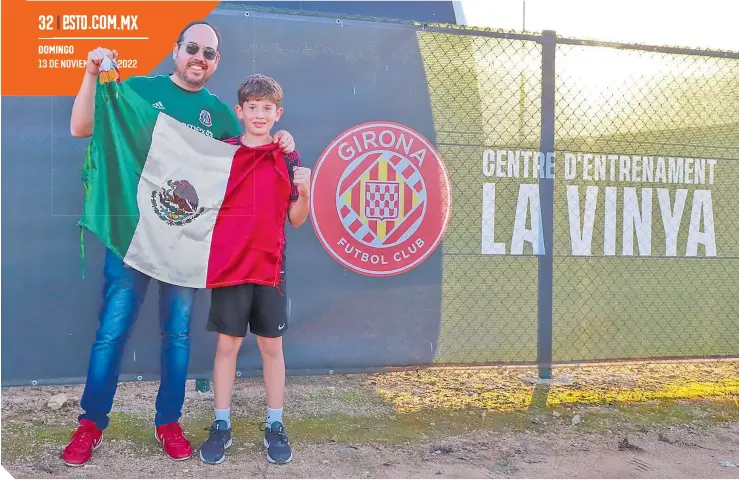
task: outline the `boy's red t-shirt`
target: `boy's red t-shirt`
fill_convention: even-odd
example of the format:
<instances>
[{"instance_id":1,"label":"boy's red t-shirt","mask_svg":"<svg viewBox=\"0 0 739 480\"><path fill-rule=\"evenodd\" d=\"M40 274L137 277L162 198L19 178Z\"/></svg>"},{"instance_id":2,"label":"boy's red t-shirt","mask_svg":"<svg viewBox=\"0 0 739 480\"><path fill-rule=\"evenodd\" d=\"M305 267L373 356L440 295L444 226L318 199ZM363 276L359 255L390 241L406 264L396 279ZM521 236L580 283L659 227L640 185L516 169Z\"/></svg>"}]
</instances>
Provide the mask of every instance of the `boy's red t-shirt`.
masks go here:
<instances>
[{"instance_id":1,"label":"boy's red t-shirt","mask_svg":"<svg viewBox=\"0 0 739 480\"><path fill-rule=\"evenodd\" d=\"M211 244L211 255L223 255L235 259L217 271L208 271L209 283L216 287L248 283L279 287L284 271L286 238L285 227L290 203L297 200L299 196L297 188L293 181L295 166L302 166L298 150L285 155L277 144L270 144L258 147L247 147L241 143L241 138L237 136L222 141L240 147L235 154L225 198L218 215ZM221 262L210 262L216 264L225 265Z\"/></svg>"}]
</instances>

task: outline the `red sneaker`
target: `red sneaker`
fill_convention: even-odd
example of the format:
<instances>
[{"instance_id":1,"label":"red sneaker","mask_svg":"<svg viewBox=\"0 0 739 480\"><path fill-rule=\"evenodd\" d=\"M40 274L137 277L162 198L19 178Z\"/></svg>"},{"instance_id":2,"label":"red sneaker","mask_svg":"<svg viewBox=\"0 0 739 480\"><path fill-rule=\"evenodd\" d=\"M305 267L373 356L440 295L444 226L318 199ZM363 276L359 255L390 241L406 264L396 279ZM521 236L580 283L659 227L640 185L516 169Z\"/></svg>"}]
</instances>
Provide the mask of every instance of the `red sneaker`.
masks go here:
<instances>
[{"instance_id":1,"label":"red sneaker","mask_svg":"<svg viewBox=\"0 0 739 480\"><path fill-rule=\"evenodd\" d=\"M103 432L91 420L85 419L80 419L80 425L72 436L71 440L62 453L62 459L67 466L81 466L88 462L91 458L94 450L102 444Z\"/></svg>"},{"instance_id":2,"label":"red sneaker","mask_svg":"<svg viewBox=\"0 0 739 480\"><path fill-rule=\"evenodd\" d=\"M156 428L155 433L156 440L162 445L163 449L168 456L175 460L186 460L192 456L192 445L185 437L181 427L178 422L172 422Z\"/></svg>"}]
</instances>

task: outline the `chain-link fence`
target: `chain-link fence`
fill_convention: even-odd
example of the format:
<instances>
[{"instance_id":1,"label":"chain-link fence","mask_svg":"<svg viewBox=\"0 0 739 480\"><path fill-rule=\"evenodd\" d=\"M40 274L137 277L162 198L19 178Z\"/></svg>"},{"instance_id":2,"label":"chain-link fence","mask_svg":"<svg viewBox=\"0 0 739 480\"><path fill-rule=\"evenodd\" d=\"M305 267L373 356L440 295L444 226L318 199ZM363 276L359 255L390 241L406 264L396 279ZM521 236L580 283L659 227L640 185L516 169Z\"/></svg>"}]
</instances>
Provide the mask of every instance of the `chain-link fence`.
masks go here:
<instances>
[{"instance_id":1,"label":"chain-link fence","mask_svg":"<svg viewBox=\"0 0 739 480\"><path fill-rule=\"evenodd\" d=\"M734 293L739 289L737 198L739 147L739 54L601 43L558 38L553 33L537 36L495 32L436 32L428 28L418 34L425 60L440 149L452 177L454 196L453 217L444 245L444 306L438 363L536 363L544 367L557 362L728 356L739 355L739 304Z\"/></svg>"},{"instance_id":2,"label":"chain-link fence","mask_svg":"<svg viewBox=\"0 0 739 480\"><path fill-rule=\"evenodd\" d=\"M736 186L739 181L739 53L617 44L559 38L552 32L538 35L425 28L419 34L438 137L437 142L451 175L454 195L452 220L444 245L444 287L441 332L436 360L438 364L530 364L534 369L475 373L455 386L469 390L464 403L485 404L485 398L472 385L497 385L506 403L517 404L532 393L519 385L521 376L561 379L567 384L549 402L721 394L739 395L739 370L735 361L699 365L698 359L739 356L739 253ZM420 406L432 391L414 397Z\"/></svg>"},{"instance_id":3,"label":"chain-link fence","mask_svg":"<svg viewBox=\"0 0 739 480\"><path fill-rule=\"evenodd\" d=\"M555 127L557 152L560 159L572 151L570 175L563 168L564 180L555 182L555 253L553 359L564 360L723 356L739 354L739 304L736 293L739 286L737 195L739 148L738 58L684 50L648 50L570 43L557 44Z\"/></svg>"},{"instance_id":4,"label":"chain-link fence","mask_svg":"<svg viewBox=\"0 0 739 480\"><path fill-rule=\"evenodd\" d=\"M542 45L534 39L522 40L497 37L423 31L419 33L420 48L426 64L428 86L437 134L437 145L450 173L453 195L453 213L444 244L442 320L437 357L437 363L532 362L536 360L537 328L537 291L538 259L534 256L510 256L510 246L498 256L486 256L490 239L512 230L519 182L523 179L491 178L489 168L485 163L496 148L517 151L538 151L541 143Z\"/></svg>"}]
</instances>

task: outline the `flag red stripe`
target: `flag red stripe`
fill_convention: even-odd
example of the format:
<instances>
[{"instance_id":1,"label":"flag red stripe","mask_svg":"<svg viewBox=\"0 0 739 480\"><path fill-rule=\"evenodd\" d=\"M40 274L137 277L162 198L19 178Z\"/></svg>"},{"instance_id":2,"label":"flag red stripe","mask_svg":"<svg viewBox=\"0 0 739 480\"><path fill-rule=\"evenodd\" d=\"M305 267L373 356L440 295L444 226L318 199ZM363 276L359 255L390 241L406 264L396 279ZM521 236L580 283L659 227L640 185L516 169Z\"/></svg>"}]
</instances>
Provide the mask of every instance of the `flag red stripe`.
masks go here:
<instances>
[{"instance_id":1,"label":"flag red stripe","mask_svg":"<svg viewBox=\"0 0 739 480\"><path fill-rule=\"evenodd\" d=\"M286 165L282 154L274 153L277 147L271 145L264 148L239 148L234 157L223 202L218 213L210 245L210 253L206 283L206 288L248 283L278 286L284 243L284 228L290 192L290 184Z\"/></svg>"}]
</instances>

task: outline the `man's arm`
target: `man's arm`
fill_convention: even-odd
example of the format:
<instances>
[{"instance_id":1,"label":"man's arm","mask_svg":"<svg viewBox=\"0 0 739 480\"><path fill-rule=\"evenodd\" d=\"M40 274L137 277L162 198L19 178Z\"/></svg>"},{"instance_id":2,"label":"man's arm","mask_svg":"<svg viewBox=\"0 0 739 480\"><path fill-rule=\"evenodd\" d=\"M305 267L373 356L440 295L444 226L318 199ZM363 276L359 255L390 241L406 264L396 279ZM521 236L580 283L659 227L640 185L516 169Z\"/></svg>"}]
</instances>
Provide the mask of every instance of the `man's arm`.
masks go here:
<instances>
[{"instance_id":1,"label":"man's arm","mask_svg":"<svg viewBox=\"0 0 739 480\"><path fill-rule=\"evenodd\" d=\"M82 83L73 105L70 123L70 129L72 136L82 138L91 136L93 131L96 84L97 77L102 60L106 56L114 60L117 58L117 52L99 48L88 53L87 65Z\"/></svg>"},{"instance_id":2,"label":"man's arm","mask_svg":"<svg viewBox=\"0 0 739 480\"><path fill-rule=\"evenodd\" d=\"M278 143L285 153L289 154L295 151L295 143L293 138L291 134L284 130L279 130L273 137L273 143Z\"/></svg>"},{"instance_id":3,"label":"man's arm","mask_svg":"<svg viewBox=\"0 0 739 480\"><path fill-rule=\"evenodd\" d=\"M73 104L70 125L70 130L73 137L83 138L91 136L93 131L94 117L96 82L96 74L91 74L85 70L82 84Z\"/></svg>"}]
</instances>

